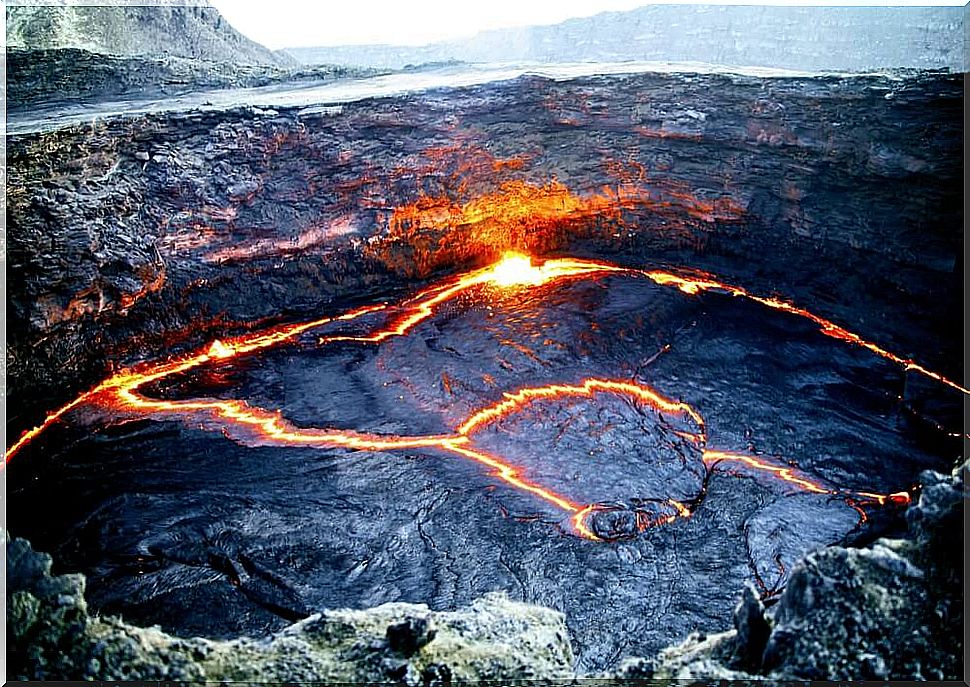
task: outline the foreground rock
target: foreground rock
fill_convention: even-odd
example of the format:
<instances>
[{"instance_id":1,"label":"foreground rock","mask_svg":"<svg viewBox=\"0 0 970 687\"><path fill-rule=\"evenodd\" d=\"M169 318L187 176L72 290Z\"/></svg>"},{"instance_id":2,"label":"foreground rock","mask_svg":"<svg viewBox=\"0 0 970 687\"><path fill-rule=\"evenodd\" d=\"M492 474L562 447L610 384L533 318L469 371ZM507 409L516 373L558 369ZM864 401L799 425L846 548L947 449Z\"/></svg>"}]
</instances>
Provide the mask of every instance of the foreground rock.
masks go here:
<instances>
[{"instance_id":1,"label":"foreground rock","mask_svg":"<svg viewBox=\"0 0 970 687\"><path fill-rule=\"evenodd\" d=\"M456 612L435 612L422 605L391 603L367 610L337 610L314 615L260 642L245 638L229 641L177 638L153 628L136 628L117 618L89 617L84 595L84 578L80 575L50 576L51 557L34 552L26 540L7 538L8 659L13 679L142 679L260 681L402 681L408 684L441 684L453 680L563 680L573 676L573 654L562 613L511 601L499 592L491 594ZM825 548L799 562L781 599L767 614L754 593L745 592L735 613L735 630L709 636L695 635L649 659L629 659L610 677L623 679L704 680L717 679L756 680L959 679L963 615L958 541L966 464L950 478L930 471L922 474L924 489L919 502L906 513L912 539L880 539L867 549Z\"/></svg>"},{"instance_id":2,"label":"foreground rock","mask_svg":"<svg viewBox=\"0 0 970 687\"><path fill-rule=\"evenodd\" d=\"M826 548L806 557L796 568L777 605L765 615L757 600L747 593L735 612L735 630L706 637L694 634L682 643L664 650L655 661L636 659L624 663L618 676L684 680L706 679L851 680L960 680L961 673L963 615L960 558L964 476L969 464L965 464L950 478L928 470L921 475L923 490L919 502L905 513L912 539L880 539L866 549ZM766 624L771 627L770 634L758 630Z\"/></svg>"},{"instance_id":3,"label":"foreground rock","mask_svg":"<svg viewBox=\"0 0 970 687\"><path fill-rule=\"evenodd\" d=\"M374 682L401 681L407 684L439 684L454 680L564 679L572 675L573 656L563 615L553 610L512 602L501 594L489 594L459 612L433 612L423 605L394 603L363 611L341 610L314 615L261 642L245 638L225 642L173 637L153 628L136 628L117 618L89 617L84 595L85 579L80 575L50 576L51 557L33 551L28 541L8 538L8 661L12 679L63 679L225 681Z\"/></svg>"}]
</instances>

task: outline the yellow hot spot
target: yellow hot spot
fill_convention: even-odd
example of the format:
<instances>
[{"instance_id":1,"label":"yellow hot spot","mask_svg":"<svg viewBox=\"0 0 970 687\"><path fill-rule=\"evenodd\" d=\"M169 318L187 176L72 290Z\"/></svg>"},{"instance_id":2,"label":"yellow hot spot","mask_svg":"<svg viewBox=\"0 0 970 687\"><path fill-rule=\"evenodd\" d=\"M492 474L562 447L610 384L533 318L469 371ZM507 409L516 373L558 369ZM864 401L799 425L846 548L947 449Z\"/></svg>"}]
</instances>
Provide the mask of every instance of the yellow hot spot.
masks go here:
<instances>
[{"instance_id":1,"label":"yellow hot spot","mask_svg":"<svg viewBox=\"0 0 970 687\"><path fill-rule=\"evenodd\" d=\"M546 275L540 267L533 265L530 257L517 253L506 253L486 274L487 281L501 287L510 287L522 285L537 285L546 280Z\"/></svg>"},{"instance_id":2,"label":"yellow hot spot","mask_svg":"<svg viewBox=\"0 0 970 687\"><path fill-rule=\"evenodd\" d=\"M207 352L208 356L211 358L219 358L221 359L233 357L235 353L233 349L228 346L218 339L215 339L212 343Z\"/></svg>"}]
</instances>

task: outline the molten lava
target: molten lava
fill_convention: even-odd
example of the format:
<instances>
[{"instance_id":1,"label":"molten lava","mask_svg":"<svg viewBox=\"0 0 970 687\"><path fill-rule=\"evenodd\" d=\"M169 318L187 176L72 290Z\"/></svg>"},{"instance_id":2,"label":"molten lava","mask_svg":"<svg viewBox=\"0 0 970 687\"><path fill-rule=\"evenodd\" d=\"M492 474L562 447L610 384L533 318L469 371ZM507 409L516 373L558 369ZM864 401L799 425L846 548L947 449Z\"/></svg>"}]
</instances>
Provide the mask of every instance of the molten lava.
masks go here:
<instances>
[{"instance_id":1,"label":"molten lava","mask_svg":"<svg viewBox=\"0 0 970 687\"><path fill-rule=\"evenodd\" d=\"M234 356L233 349L223 343L219 339L215 339L209 348L207 353L210 358L217 359L225 359Z\"/></svg>"},{"instance_id":2,"label":"molten lava","mask_svg":"<svg viewBox=\"0 0 970 687\"><path fill-rule=\"evenodd\" d=\"M695 432L675 431L677 435L700 446L708 470L727 465L772 477L800 490L843 497L865 517L857 503L905 505L910 500L907 491L887 495L864 492L846 492L820 483L795 469L752 455L708 448L702 414L686 402L668 399L649 387L627 380L589 378L573 383L551 384L505 392L501 400L472 411L457 427L454 434L411 436L377 435L339 429L298 428L282 417L280 413L252 406L244 401L212 399L162 400L148 397L139 390L147 384L216 361L224 361L297 340L300 335L328 324L358 320L396 310L400 313L366 335L330 334L317 339L323 345L339 341L374 345L392 337L406 336L418 324L434 316L440 306L471 290L532 288L566 279L620 274L645 276L659 285L673 286L690 295L716 288L778 310L808 318L826 335L863 347L908 369L916 371L968 394L967 389L907 359L896 356L829 321L781 300L754 295L739 287L726 285L710 277L690 278L663 271L642 271L599 262L563 258L536 263L526 255L510 252L494 264L439 283L396 306L380 304L360 308L338 316L270 328L261 332L212 342L203 352L172 360L153 363L117 373L47 416L42 424L24 433L5 453L7 462L48 427L83 404L105 409L121 417L179 418L217 431L245 445L297 446L377 451L421 448L453 454L488 467L493 475L511 487L530 494L565 513L575 533L588 539L600 539L589 526L589 516L609 507L579 503L527 479L516 466L475 446L474 436L483 429L541 399L595 398L599 394L617 394L663 414L691 420L699 429ZM697 504L667 500L664 513L636 513L636 528L642 530L689 517ZM464 208L463 212L474 216L475 208Z\"/></svg>"},{"instance_id":3,"label":"molten lava","mask_svg":"<svg viewBox=\"0 0 970 687\"><path fill-rule=\"evenodd\" d=\"M521 389L514 393L505 392L505 400L475 412L457 428L461 435L467 436L480 426L490 424L501 418L516 412L526 405L539 399L574 397L592 397L595 392L610 392L629 396L662 412L685 414L695 421L698 426L703 427L703 418L688 404L666 399L647 387L635 383L615 380L587 379L580 385L551 385L543 387ZM696 441L703 442L703 435L687 435Z\"/></svg>"},{"instance_id":4,"label":"molten lava","mask_svg":"<svg viewBox=\"0 0 970 687\"><path fill-rule=\"evenodd\" d=\"M495 266L492 271L492 282L496 285L502 287L508 287L531 284L536 285L543 282L543 274L540 268L533 267L530 257L515 253L507 253Z\"/></svg>"},{"instance_id":5,"label":"molten lava","mask_svg":"<svg viewBox=\"0 0 970 687\"><path fill-rule=\"evenodd\" d=\"M556 179L537 185L518 179L496 180L492 173L479 194L466 200L466 179L451 191L436 195L423 195L412 203L395 208L380 239L367 246L370 254L406 276L424 276L441 267L477 259L496 259L509 249L537 255L561 249L577 237L593 235L605 238L615 235L628 221L631 213L648 213L663 218L654 224L654 230L683 245L697 246L714 221L736 221L744 212L740 207L724 201L716 203L695 198L688 190L666 182L647 185L643 176L578 194Z\"/></svg>"}]
</instances>

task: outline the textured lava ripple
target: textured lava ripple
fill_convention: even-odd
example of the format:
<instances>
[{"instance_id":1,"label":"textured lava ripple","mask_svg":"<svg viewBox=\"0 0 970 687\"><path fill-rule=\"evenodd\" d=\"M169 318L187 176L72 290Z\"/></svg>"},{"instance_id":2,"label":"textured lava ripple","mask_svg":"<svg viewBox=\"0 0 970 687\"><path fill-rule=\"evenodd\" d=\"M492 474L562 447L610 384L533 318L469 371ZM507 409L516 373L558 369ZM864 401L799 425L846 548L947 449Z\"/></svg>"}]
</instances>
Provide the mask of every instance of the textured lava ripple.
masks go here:
<instances>
[{"instance_id":1,"label":"textured lava ripple","mask_svg":"<svg viewBox=\"0 0 970 687\"><path fill-rule=\"evenodd\" d=\"M141 392L143 386L206 365L297 341L301 335L326 325L364 319L376 313L397 313L383 326L363 335L333 334L318 338L320 346L338 342L378 345L388 338L406 336L416 325L434 316L440 306L476 289L523 289L563 280L596 278L612 273L640 276L690 295L716 290L812 321L826 335L868 351L968 395L969 390L911 360L896 355L830 321L780 299L755 295L740 287L724 284L706 273L690 276L658 270L644 271L599 262L562 258L534 264L529 257L511 254L489 267L465 273L432 286L398 305L378 304L354 310L338 316L282 326L224 341L217 340L195 354L119 372L48 415L42 424L24 433L5 453L5 463L47 428L81 406L106 412L113 419L147 417L159 420L174 416L217 432L245 445L286 446L382 451L419 448L454 454L486 466L494 477L563 511L576 534L591 540L622 539L652 527L690 516L704 495L702 491L689 500L668 498L656 500L647 507L632 507L608 503L582 503L526 478L520 468L476 444L476 435L533 404L550 400L588 399L594 401L605 395L619 396L672 422L679 439L694 446L707 470L723 466L779 480L799 491L843 497L865 519L864 505L906 504L910 497L906 491L889 494L843 491L789 466L754 455L709 447L703 416L690 404L665 397L650 387L629 380L600 378L522 388L504 393L502 399L473 411L449 434L412 436L380 435L340 429L301 428L288 421L278 412L256 407L244 401L216 399L160 400Z\"/></svg>"}]
</instances>

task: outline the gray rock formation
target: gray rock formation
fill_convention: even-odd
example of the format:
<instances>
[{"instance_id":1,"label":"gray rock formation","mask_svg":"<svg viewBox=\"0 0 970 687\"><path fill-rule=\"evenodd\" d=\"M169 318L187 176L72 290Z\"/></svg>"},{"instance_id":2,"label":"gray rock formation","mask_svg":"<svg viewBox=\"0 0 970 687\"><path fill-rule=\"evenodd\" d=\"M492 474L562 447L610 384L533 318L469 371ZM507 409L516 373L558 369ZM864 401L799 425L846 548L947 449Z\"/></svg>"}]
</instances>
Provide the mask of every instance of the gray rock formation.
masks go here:
<instances>
[{"instance_id":1,"label":"gray rock formation","mask_svg":"<svg viewBox=\"0 0 970 687\"><path fill-rule=\"evenodd\" d=\"M735 630L705 637L696 633L682 643L664 650L655 660L635 659L626 662L617 673L620 677L686 680L713 679L752 680L960 680L963 649L963 620L960 534L965 498L966 463L949 477L928 470L920 476L923 489L919 502L905 513L910 535L904 539L880 539L865 549L830 547L809 555L794 569L789 584L776 605L764 616L746 593L735 616ZM751 627L771 625L768 638Z\"/></svg>"},{"instance_id":2,"label":"gray rock formation","mask_svg":"<svg viewBox=\"0 0 970 687\"><path fill-rule=\"evenodd\" d=\"M483 32L470 39L416 47L387 45L291 48L285 51L302 62L349 64L391 68L434 61L459 60L473 62L519 61L538 62L651 60L700 62L804 70L861 71L894 67L965 70L963 47L963 7L827 7L650 5L626 12L609 12L547 26L532 26Z\"/></svg>"},{"instance_id":3,"label":"gray rock formation","mask_svg":"<svg viewBox=\"0 0 970 687\"><path fill-rule=\"evenodd\" d=\"M204 1L174 2L141 3L137 5L95 6L83 4L36 6L12 5L6 8L7 47L41 49L78 48L91 52L115 55L160 57L167 56L254 65L292 66L295 62L286 55L275 53L240 34L225 21L217 10Z\"/></svg>"},{"instance_id":4,"label":"gray rock formation","mask_svg":"<svg viewBox=\"0 0 970 687\"><path fill-rule=\"evenodd\" d=\"M78 48L36 49L11 48L7 52L7 107L10 112L31 109L39 105L61 106L66 102L108 100L128 102L136 98L154 98L215 89L259 87L282 82L327 82L342 78L374 75L374 70L334 66L291 68L265 64L242 64L226 62L212 62L176 56L157 57L108 55Z\"/></svg>"},{"instance_id":5,"label":"gray rock formation","mask_svg":"<svg viewBox=\"0 0 970 687\"><path fill-rule=\"evenodd\" d=\"M316 614L264 640L239 639L225 642L172 637L157 629L133 627L120 619L90 616L84 596L85 581L82 575L51 575L51 557L33 551L28 541L7 538L8 675L17 680L61 680L66 679L278 682L282 681L368 683L395 681L411 685L443 684L452 681L533 679L558 680L572 677L573 656L563 615L549 609L513 602L501 594L489 594L468 607L454 612L433 612L423 605L393 603L366 610L336 610Z\"/></svg>"}]
</instances>

